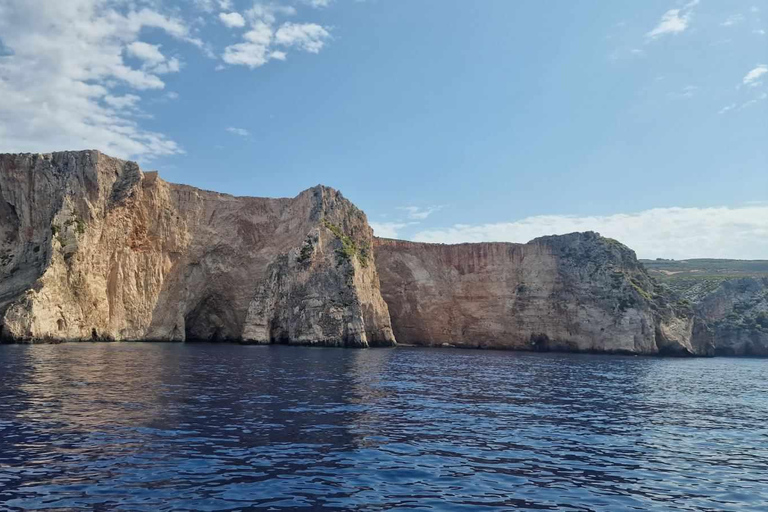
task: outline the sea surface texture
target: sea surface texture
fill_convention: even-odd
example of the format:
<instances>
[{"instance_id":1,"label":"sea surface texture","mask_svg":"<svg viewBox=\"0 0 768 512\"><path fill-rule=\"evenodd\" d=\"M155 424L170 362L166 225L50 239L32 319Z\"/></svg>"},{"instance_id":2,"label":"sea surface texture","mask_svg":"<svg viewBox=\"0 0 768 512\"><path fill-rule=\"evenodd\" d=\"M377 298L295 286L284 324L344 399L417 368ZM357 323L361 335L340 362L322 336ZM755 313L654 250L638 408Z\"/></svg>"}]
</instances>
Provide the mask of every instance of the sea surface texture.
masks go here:
<instances>
[{"instance_id":1,"label":"sea surface texture","mask_svg":"<svg viewBox=\"0 0 768 512\"><path fill-rule=\"evenodd\" d=\"M412 348L356 350L263 346L122 343L0 346L0 509L168 510L318 509L329 510L651 510L768 511L768 359L679 359Z\"/></svg>"}]
</instances>

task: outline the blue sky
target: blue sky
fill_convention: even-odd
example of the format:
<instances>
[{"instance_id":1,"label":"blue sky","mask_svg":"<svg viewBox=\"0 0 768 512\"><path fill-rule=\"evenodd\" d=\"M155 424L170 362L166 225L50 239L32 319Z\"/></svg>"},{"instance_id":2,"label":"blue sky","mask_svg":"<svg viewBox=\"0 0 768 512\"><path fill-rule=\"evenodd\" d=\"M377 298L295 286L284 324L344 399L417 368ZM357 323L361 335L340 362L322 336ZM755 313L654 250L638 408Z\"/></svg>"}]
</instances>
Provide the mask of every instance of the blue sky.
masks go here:
<instances>
[{"instance_id":1,"label":"blue sky","mask_svg":"<svg viewBox=\"0 0 768 512\"><path fill-rule=\"evenodd\" d=\"M266 3L249 0L194 0L170 2L131 0L0 0L0 152L96 148L158 170L166 180L240 195L291 196L318 183L334 186L366 211L377 234L435 242L502 240L523 242L542 234L591 229L620 239L646 257L768 257L768 0L525 1L499 0L301 0Z\"/></svg>"}]
</instances>

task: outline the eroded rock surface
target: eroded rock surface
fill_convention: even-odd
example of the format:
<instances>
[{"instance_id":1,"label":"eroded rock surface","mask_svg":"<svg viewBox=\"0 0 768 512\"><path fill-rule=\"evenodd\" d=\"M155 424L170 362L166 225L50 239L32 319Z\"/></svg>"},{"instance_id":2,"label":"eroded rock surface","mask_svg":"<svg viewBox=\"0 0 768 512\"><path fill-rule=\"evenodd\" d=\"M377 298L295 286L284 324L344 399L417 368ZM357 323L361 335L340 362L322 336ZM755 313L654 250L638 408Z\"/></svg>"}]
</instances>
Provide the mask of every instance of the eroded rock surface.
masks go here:
<instances>
[{"instance_id":1,"label":"eroded rock surface","mask_svg":"<svg viewBox=\"0 0 768 512\"><path fill-rule=\"evenodd\" d=\"M692 301L653 281L628 247L592 232L543 237L526 244L493 243L438 245L374 238L364 214L336 191L320 185L289 199L236 197L165 182L152 172L143 173L135 163L114 159L95 151L0 155L0 338L4 341L157 340L170 341L195 340L304 344L362 347L395 345L395 338L407 344L644 354L707 355L768 355L768 280L726 281L714 292Z\"/></svg>"},{"instance_id":2,"label":"eroded rock surface","mask_svg":"<svg viewBox=\"0 0 768 512\"><path fill-rule=\"evenodd\" d=\"M659 291L631 250L618 242L592 233L577 233L571 235L543 237L526 244L488 243L450 245L417 243L375 238L375 251L383 295L389 306L393 329L400 343L434 346L442 345L533 350L584 351L647 354L661 353L687 355L712 353L705 339L699 345L693 344L693 316L673 306Z\"/></svg>"},{"instance_id":3,"label":"eroded rock surface","mask_svg":"<svg viewBox=\"0 0 768 512\"><path fill-rule=\"evenodd\" d=\"M695 301L696 319L695 338L701 343L713 344L718 355L727 355L768 356L768 278L743 278L723 281L715 290L700 297Z\"/></svg>"},{"instance_id":4,"label":"eroded rock surface","mask_svg":"<svg viewBox=\"0 0 768 512\"><path fill-rule=\"evenodd\" d=\"M79 340L228 340L261 343L275 342L351 346L394 345L387 307L380 294L378 277L371 253L372 232L363 213L333 189L318 186L290 199L236 197L168 183L153 173L143 173L135 163L114 159L95 151L43 154L0 155L0 322L4 341Z\"/></svg>"}]
</instances>

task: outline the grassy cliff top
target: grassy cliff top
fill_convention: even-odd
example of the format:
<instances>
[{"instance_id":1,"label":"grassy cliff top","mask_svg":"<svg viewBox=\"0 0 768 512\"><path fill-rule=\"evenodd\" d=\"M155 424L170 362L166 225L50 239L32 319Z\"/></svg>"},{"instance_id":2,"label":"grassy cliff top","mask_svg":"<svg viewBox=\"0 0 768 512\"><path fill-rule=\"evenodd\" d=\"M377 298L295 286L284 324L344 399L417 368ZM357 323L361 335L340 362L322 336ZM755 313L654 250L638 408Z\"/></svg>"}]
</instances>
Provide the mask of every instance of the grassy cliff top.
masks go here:
<instances>
[{"instance_id":1,"label":"grassy cliff top","mask_svg":"<svg viewBox=\"0 0 768 512\"><path fill-rule=\"evenodd\" d=\"M639 261L646 267L650 275L679 293L687 295L695 291L695 296L715 290L723 281L748 277L759 278L768 278L768 260L750 260L706 259L672 260L662 259L650 260L644 259Z\"/></svg>"}]
</instances>

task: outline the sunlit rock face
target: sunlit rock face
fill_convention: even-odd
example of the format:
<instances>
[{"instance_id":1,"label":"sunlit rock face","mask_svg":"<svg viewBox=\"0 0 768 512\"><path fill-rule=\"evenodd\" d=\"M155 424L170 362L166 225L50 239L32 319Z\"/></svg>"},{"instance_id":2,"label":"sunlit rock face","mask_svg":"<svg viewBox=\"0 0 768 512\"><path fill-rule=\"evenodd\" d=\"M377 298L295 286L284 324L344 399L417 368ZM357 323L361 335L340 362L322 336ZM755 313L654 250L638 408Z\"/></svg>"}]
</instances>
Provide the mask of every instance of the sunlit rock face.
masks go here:
<instances>
[{"instance_id":1,"label":"sunlit rock face","mask_svg":"<svg viewBox=\"0 0 768 512\"><path fill-rule=\"evenodd\" d=\"M319 185L292 198L276 199L231 196L168 183L153 172L143 173L136 164L91 151L44 154L0 155L0 338L4 341L162 340L167 341L202 340L362 347L395 345L395 338L408 344L645 354L708 355L715 353L764 354L766 344L762 324L768 318L764 281L727 287L700 304L682 304L653 282L630 248L592 232L543 237L526 244L490 243L449 245L425 244L375 238L364 214L337 191ZM749 306L749 326L732 323L733 311Z\"/></svg>"},{"instance_id":2,"label":"sunlit rock face","mask_svg":"<svg viewBox=\"0 0 768 512\"><path fill-rule=\"evenodd\" d=\"M484 243L450 245L417 243L375 238L375 251L383 295L389 306L393 329L400 343L434 346L440 345L531 350L583 351L646 354L708 355L713 350L708 345L692 345L692 316L675 309L659 291L631 250L618 242L592 233L576 233L571 235L543 237L526 244Z\"/></svg>"},{"instance_id":3,"label":"sunlit rock face","mask_svg":"<svg viewBox=\"0 0 768 512\"><path fill-rule=\"evenodd\" d=\"M336 191L319 185L291 199L236 197L165 182L154 173L143 173L135 163L115 159L94 151L43 154L0 155L0 321L4 341L149 340L197 340L339 345L360 347L395 344L372 255L372 232L363 213Z\"/></svg>"}]
</instances>

